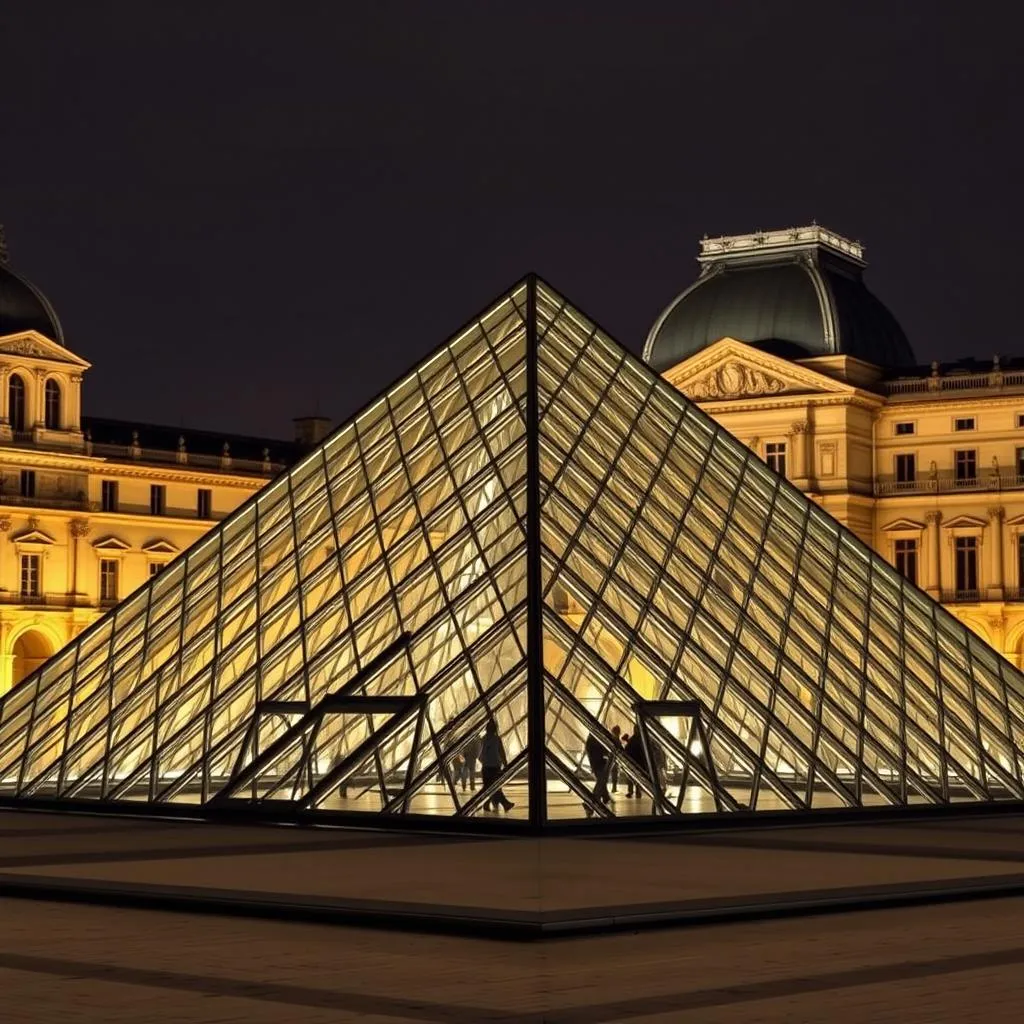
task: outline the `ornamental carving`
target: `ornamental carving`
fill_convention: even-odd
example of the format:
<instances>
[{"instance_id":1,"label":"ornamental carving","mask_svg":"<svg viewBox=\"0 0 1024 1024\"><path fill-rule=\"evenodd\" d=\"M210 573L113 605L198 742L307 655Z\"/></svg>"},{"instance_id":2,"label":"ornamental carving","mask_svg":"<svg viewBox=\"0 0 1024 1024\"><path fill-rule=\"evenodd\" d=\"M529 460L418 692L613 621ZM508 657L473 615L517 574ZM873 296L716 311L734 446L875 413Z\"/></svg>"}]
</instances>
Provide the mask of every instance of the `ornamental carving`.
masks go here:
<instances>
[{"instance_id":1,"label":"ornamental carving","mask_svg":"<svg viewBox=\"0 0 1024 1024\"><path fill-rule=\"evenodd\" d=\"M6 343L0 347L0 351L7 352L46 357L51 356L51 352L43 345L31 339L26 338L12 341Z\"/></svg>"},{"instance_id":2,"label":"ornamental carving","mask_svg":"<svg viewBox=\"0 0 1024 1024\"><path fill-rule=\"evenodd\" d=\"M731 360L701 378L685 386L686 393L693 399L709 399L778 394L786 389L786 382L760 370Z\"/></svg>"}]
</instances>

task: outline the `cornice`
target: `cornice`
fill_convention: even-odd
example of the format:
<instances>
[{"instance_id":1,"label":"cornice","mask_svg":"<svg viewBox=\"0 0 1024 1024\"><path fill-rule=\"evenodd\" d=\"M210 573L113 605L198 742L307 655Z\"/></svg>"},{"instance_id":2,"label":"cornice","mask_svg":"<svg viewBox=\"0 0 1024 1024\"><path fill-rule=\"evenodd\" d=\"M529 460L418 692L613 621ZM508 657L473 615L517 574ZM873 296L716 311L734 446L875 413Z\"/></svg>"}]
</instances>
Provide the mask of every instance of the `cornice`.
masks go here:
<instances>
[{"instance_id":1,"label":"cornice","mask_svg":"<svg viewBox=\"0 0 1024 1024\"><path fill-rule=\"evenodd\" d=\"M863 394L855 393L836 395L818 395L791 393L784 393L779 395L762 398L729 399L704 401L692 399L701 409L711 414L722 412L760 411L770 409L786 409L811 405L818 407L851 405L873 411L878 408L878 402L866 400Z\"/></svg>"},{"instance_id":2,"label":"cornice","mask_svg":"<svg viewBox=\"0 0 1024 1024\"><path fill-rule=\"evenodd\" d=\"M995 394L975 393L970 396L951 395L947 392L933 392L917 394L911 399L905 399L899 396L885 396L883 408L886 412L898 412L902 415L909 410L924 409L934 410L935 406L941 406L943 410L959 411L1004 406L1022 406L1024 402L1024 387L1015 393L1000 392Z\"/></svg>"},{"instance_id":3,"label":"cornice","mask_svg":"<svg viewBox=\"0 0 1024 1024\"><path fill-rule=\"evenodd\" d=\"M226 486L244 486L258 490L272 479L273 475L232 474L223 470L176 464L162 464L158 465L115 461L72 452L64 453L35 449L0 446L0 465L23 466L91 474L113 473L122 477L189 483L199 483Z\"/></svg>"}]
</instances>

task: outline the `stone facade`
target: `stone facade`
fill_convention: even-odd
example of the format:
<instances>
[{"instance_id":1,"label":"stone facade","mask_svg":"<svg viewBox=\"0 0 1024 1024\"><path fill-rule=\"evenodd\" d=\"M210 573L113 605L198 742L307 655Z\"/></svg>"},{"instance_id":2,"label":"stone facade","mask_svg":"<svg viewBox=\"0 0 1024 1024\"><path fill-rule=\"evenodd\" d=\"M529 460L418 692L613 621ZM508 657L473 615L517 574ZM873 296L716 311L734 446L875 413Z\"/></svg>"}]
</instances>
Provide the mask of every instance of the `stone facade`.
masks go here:
<instances>
[{"instance_id":1,"label":"stone facade","mask_svg":"<svg viewBox=\"0 0 1024 1024\"><path fill-rule=\"evenodd\" d=\"M763 458L776 461L790 481L905 573L1013 663L1024 667L1024 372L1003 372L997 359L988 372L945 372L935 366L929 375L887 378L879 368L845 355L788 360L725 337L668 370L663 376Z\"/></svg>"}]
</instances>

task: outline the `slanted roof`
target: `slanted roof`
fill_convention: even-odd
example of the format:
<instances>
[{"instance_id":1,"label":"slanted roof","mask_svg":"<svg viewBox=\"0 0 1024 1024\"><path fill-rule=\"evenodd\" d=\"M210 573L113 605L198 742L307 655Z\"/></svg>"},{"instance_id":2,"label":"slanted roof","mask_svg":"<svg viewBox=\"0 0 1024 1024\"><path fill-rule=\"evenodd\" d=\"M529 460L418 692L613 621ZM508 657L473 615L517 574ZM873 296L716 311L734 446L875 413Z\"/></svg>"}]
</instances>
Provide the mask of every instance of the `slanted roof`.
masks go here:
<instances>
[{"instance_id":1,"label":"slanted roof","mask_svg":"<svg viewBox=\"0 0 1024 1024\"><path fill-rule=\"evenodd\" d=\"M469 825L494 821L486 806L501 788L514 805L502 819L511 829L617 818L649 825L691 818L1024 799L1024 676L544 283L531 276L510 290L354 418L0 701L0 795L14 801L240 810L282 819ZM485 787L463 789L455 771L493 721L501 744ZM601 782L612 760L641 795L605 801ZM615 725L636 738L624 752L612 738Z\"/></svg>"}]
</instances>

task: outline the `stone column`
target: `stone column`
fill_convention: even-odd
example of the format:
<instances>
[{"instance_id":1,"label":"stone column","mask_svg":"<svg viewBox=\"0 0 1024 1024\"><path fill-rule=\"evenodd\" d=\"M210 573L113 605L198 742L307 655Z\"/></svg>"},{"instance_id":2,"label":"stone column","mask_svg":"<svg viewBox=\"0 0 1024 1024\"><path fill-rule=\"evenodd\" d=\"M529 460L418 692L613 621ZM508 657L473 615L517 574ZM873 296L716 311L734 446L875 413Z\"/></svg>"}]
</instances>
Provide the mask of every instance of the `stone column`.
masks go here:
<instances>
[{"instance_id":1,"label":"stone column","mask_svg":"<svg viewBox=\"0 0 1024 1024\"><path fill-rule=\"evenodd\" d=\"M69 530L71 542L70 549L69 594L74 596L78 594L77 585L79 540L88 535L90 528L89 520L85 518L75 518L70 521Z\"/></svg>"},{"instance_id":2,"label":"stone column","mask_svg":"<svg viewBox=\"0 0 1024 1024\"><path fill-rule=\"evenodd\" d=\"M790 440L792 449L792 467L790 476L794 485L803 490L809 489L809 475L808 443L810 438L809 425L805 420L791 424Z\"/></svg>"},{"instance_id":3,"label":"stone column","mask_svg":"<svg viewBox=\"0 0 1024 1024\"><path fill-rule=\"evenodd\" d=\"M988 590L988 600L1004 600L1004 557L1003 524L1005 513L1003 507L993 507L988 510L990 529L992 533L992 561L990 579Z\"/></svg>"},{"instance_id":4,"label":"stone column","mask_svg":"<svg viewBox=\"0 0 1024 1024\"><path fill-rule=\"evenodd\" d=\"M940 511L931 511L926 514L925 518L928 525L927 536L928 553L927 561L930 566L928 584L925 588L926 592L934 599L940 599L941 593L941 563L940 526L942 515Z\"/></svg>"}]
</instances>

